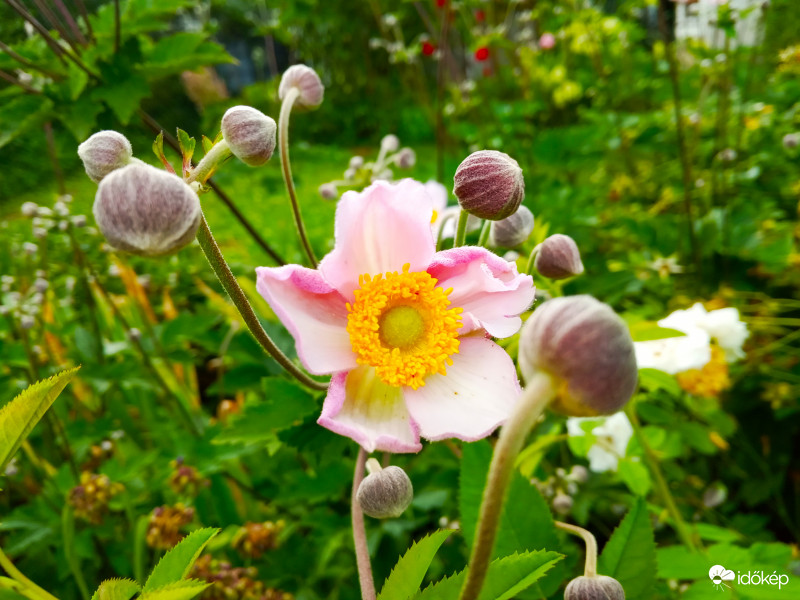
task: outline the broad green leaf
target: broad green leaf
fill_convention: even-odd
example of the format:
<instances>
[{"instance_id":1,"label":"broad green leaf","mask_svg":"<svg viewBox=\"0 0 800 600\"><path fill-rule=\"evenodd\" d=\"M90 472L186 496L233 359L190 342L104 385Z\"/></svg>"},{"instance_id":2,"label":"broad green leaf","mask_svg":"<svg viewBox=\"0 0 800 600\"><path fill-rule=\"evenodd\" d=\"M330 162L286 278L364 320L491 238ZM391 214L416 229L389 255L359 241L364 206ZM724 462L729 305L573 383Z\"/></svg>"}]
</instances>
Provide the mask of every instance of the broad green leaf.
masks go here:
<instances>
[{"instance_id":1,"label":"broad green leaf","mask_svg":"<svg viewBox=\"0 0 800 600\"><path fill-rule=\"evenodd\" d=\"M378 596L378 600L406 600L417 593L427 571L436 553L441 545L453 530L439 530L414 543L400 559L391 572Z\"/></svg>"},{"instance_id":2,"label":"broad green leaf","mask_svg":"<svg viewBox=\"0 0 800 600\"><path fill-rule=\"evenodd\" d=\"M140 590L140 586L134 581L127 579L112 579L102 582L98 589L92 597L92 600L129 600Z\"/></svg>"},{"instance_id":3,"label":"broad green leaf","mask_svg":"<svg viewBox=\"0 0 800 600\"><path fill-rule=\"evenodd\" d=\"M128 124L142 101L150 95L150 90L146 77L136 72L129 72L122 74L105 76L106 83L94 89L92 93L92 98L106 103L122 124Z\"/></svg>"},{"instance_id":4,"label":"broad green leaf","mask_svg":"<svg viewBox=\"0 0 800 600\"><path fill-rule=\"evenodd\" d=\"M103 105L93 100L88 93L80 98L59 108L57 115L59 120L66 126L78 142L83 142L88 138L95 126L97 116L103 109Z\"/></svg>"},{"instance_id":5,"label":"broad green leaf","mask_svg":"<svg viewBox=\"0 0 800 600\"><path fill-rule=\"evenodd\" d=\"M10 589L6 589L0 588L0 600L27 600L26 597ZM4 585L6 578L0 577L0 585ZM17 583L12 580L8 580L12 584Z\"/></svg>"},{"instance_id":6,"label":"broad green leaf","mask_svg":"<svg viewBox=\"0 0 800 600\"><path fill-rule=\"evenodd\" d=\"M80 367L76 367L57 374L47 379L38 382L30 386L0 410L0 472L3 472L8 462L28 435L76 373Z\"/></svg>"},{"instance_id":7,"label":"broad green leaf","mask_svg":"<svg viewBox=\"0 0 800 600\"><path fill-rule=\"evenodd\" d=\"M628 600L645 599L652 598L650 593L656 577L656 551L652 526L645 501L640 497L608 540L599 558L598 569L600 574L613 577L621 583Z\"/></svg>"},{"instance_id":8,"label":"broad green leaf","mask_svg":"<svg viewBox=\"0 0 800 600\"><path fill-rule=\"evenodd\" d=\"M675 376L659 370L651 368L643 368L639 370L639 378L640 386L652 391L660 389L663 389L673 395L677 396L681 394L681 389Z\"/></svg>"},{"instance_id":9,"label":"broad green leaf","mask_svg":"<svg viewBox=\"0 0 800 600\"><path fill-rule=\"evenodd\" d=\"M634 342L639 342L656 340L677 337L681 337L687 335L683 332L678 330L658 326L657 323L646 321L641 321L631 325L630 329L631 335Z\"/></svg>"},{"instance_id":10,"label":"broad green leaf","mask_svg":"<svg viewBox=\"0 0 800 600\"><path fill-rule=\"evenodd\" d=\"M181 542L165 554L153 570L145 583L144 592L151 592L161 587L181 581L187 574L209 540L220 531L214 528L203 528L195 531L186 536ZM169 597L165 596L165 600Z\"/></svg>"},{"instance_id":11,"label":"broad green leaf","mask_svg":"<svg viewBox=\"0 0 800 600\"><path fill-rule=\"evenodd\" d=\"M628 457L619 461L618 472L620 477L634 495L645 497L651 489L651 480L649 471L642 463L633 459L639 457Z\"/></svg>"},{"instance_id":12,"label":"broad green leaf","mask_svg":"<svg viewBox=\"0 0 800 600\"><path fill-rule=\"evenodd\" d=\"M144 68L149 76L160 76L178 73L187 70L195 70L206 65L236 62L234 58L220 45L205 39L206 35L202 33L183 32L171 35L160 39L148 53Z\"/></svg>"},{"instance_id":13,"label":"broad green leaf","mask_svg":"<svg viewBox=\"0 0 800 600\"><path fill-rule=\"evenodd\" d=\"M53 106L52 101L41 95L22 94L11 100L0 103L0 149L20 134L44 121Z\"/></svg>"},{"instance_id":14,"label":"broad green leaf","mask_svg":"<svg viewBox=\"0 0 800 600\"><path fill-rule=\"evenodd\" d=\"M540 550L508 556L494 560L489 566L483 588L479 596L479 600L509 600L541 579L564 556L557 553ZM467 570L465 570L432 584L413 597L416 600L457 600L465 579Z\"/></svg>"},{"instance_id":15,"label":"broad green leaf","mask_svg":"<svg viewBox=\"0 0 800 600\"><path fill-rule=\"evenodd\" d=\"M195 580L184 580L161 586L151 591L145 590L138 600L189 600L195 597L212 584Z\"/></svg>"}]
</instances>

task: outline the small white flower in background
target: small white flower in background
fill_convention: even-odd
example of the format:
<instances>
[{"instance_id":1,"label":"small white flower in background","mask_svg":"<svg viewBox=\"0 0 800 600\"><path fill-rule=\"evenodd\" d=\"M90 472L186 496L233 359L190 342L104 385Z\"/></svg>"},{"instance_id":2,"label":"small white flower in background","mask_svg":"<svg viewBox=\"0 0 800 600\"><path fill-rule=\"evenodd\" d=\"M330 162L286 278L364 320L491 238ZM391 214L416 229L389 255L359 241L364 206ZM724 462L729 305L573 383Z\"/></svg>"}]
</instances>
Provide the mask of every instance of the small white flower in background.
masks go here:
<instances>
[{"instance_id":1,"label":"small white flower in background","mask_svg":"<svg viewBox=\"0 0 800 600\"><path fill-rule=\"evenodd\" d=\"M704 330L694 329L682 336L639 342L634 342L637 364L639 368L653 368L674 375L678 373L692 369L699 369L706 365L711 359L710 337Z\"/></svg>"},{"instance_id":2,"label":"small white flower in background","mask_svg":"<svg viewBox=\"0 0 800 600\"><path fill-rule=\"evenodd\" d=\"M432 226L434 236L438 236L442 227L442 238L451 238L455 236L460 209L459 205L448 206L448 191L446 187L437 181L433 180L429 180L424 185L426 190L432 201L432 206L435 213L435 217ZM467 232L473 232L480 228L482 221L478 218L470 215L467 222Z\"/></svg>"},{"instance_id":3,"label":"small white flower in background","mask_svg":"<svg viewBox=\"0 0 800 600\"><path fill-rule=\"evenodd\" d=\"M688 334L693 331L701 330L708 334L719 346L725 353L726 361L733 362L744 357L743 345L749 334L746 324L740 320L739 311L734 308L726 308L709 311L700 303L696 303L689 309L675 311L667 317L658 322L661 327L669 328L684 332Z\"/></svg>"},{"instance_id":4,"label":"small white flower in background","mask_svg":"<svg viewBox=\"0 0 800 600\"><path fill-rule=\"evenodd\" d=\"M633 434L633 428L628 418L623 411L604 418L567 418L567 431L570 436L582 436L586 434L581 425L586 422L598 423L590 432L596 437L596 441L588 451L587 456L590 470L596 472L615 471L618 466L619 459L625 457L627 445Z\"/></svg>"}]
</instances>

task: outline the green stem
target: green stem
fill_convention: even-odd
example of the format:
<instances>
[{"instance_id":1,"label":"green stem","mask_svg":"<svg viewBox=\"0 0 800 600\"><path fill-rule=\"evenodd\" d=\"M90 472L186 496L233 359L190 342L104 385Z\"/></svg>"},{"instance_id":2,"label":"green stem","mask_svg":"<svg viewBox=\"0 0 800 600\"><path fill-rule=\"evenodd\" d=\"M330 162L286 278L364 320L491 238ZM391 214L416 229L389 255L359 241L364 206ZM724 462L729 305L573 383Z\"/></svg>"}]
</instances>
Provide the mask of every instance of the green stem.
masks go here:
<instances>
[{"instance_id":1,"label":"green stem","mask_svg":"<svg viewBox=\"0 0 800 600\"><path fill-rule=\"evenodd\" d=\"M587 530L577 526L559 521L554 522L556 527L582 538L585 542L586 552L584 572L585 577L597 577L597 543L593 534Z\"/></svg>"},{"instance_id":2,"label":"green stem","mask_svg":"<svg viewBox=\"0 0 800 600\"><path fill-rule=\"evenodd\" d=\"M469 214L462 208L459 213L456 232L454 239L454 248L464 245L466 237L466 231Z\"/></svg>"},{"instance_id":3,"label":"green stem","mask_svg":"<svg viewBox=\"0 0 800 600\"><path fill-rule=\"evenodd\" d=\"M229 145L223 138L211 148L208 152L196 166L186 180L186 183L191 183L197 181L204 182L218 165L232 155Z\"/></svg>"},{"instance_id":4,"label":"green stem","mask_svg":"<svg viewBox=\"0 0 800 600\"><path fill-rule=\"evenodd\" d=\"M364 477L367 452L360 446L356 464L351 499L351 513L354 542L362 600L376 600L376 594L367 542L363 512L357 500L357 491Z\"/></svg>"},{"instance_id":5,"label":"green stem","mask_svg":"<svg viewBox=\"0 0 800 600\"><path fill-rule=\"evenodd\" d=\"M298 88L292 87L287 94L282 103L279 116L279 145L283 177L290 199L295 223L302 245L313 269L317 267L317 261L308 239L300 210L292 177L289 153L289 120L292 107L300 93Z\"/></svg>"},{"instance_id":6,"label":"green stem","mask_svg":"<svg viewBox=\"0 0 800 600\"><path fill-rule=\"evenodd\" d=\"M57 598L35 584L17 569L0 548L0 565L7 573L13 579L19 583L34 597L41 600L58 600Z\"/></svg>"},{"instance_id":7,"label":"green stem","mask_svg":"<svg viewBox=\"0 0 800 600\"><path fill-rule=\"evenodd\" d=\"M478 241L478 246L486 246L489 238L491 227L492 221L487 219L484 222L481 229Z\"/></svg>"},{"instance_id":8,"label":"green stem","mask_svg":"<svg viewBox=\"0 0 800 600\"><path fill-rule=\"evenodd\" d=\"M691 534L679 510L659 465L659 460L649 445L643 433L639 419L632 404L628 404L625 410L633 427L635 437L644 451L645 461L655 481L656 487L666 507L674 522L674 526L682 542L691 552L696 552L700 549Z\"/></svg>"},{"instance_id":9,"label":"green stem","mask_svg":"<svg viewBox=\"0 0 800 600\"><path fill-rule=\"evenodd\" d=\"M525 273L529 275L533 275L535 271L535 260L537 253L538 255L539 248L538 244L531 252L529 256L525 271Z\"/></svg>"},{"instance_id":10,"label":"green stem","mask_svg":"<svg viewBox=\"0 0 800 600\"><path fill-rule=\"evenodd\" d=\"M536 373L529 382L501 430L494 452L487 479L465 582L460 595L460 600L476 600L481 592L491 558L498 524L502 511L505 493L514 471L515 460L520 451L529 432L547 407L555 392L552 379L544 373Z\"/></svg>"},{"instance_id":11,"label":"green stem","mask_svg":"<svg viewBox=\"0 0 800 600\"><path fill-rule=\"evenodd\" d=\"M289 373L302 384L317 390L327 390L328 383L314 380L292 363L289 359L277 346L265 331L248 300L224 258L203 215L197 235L198 242L214 272L248 327L251 333L265 351Z\"/></svg>"}]
</instances>

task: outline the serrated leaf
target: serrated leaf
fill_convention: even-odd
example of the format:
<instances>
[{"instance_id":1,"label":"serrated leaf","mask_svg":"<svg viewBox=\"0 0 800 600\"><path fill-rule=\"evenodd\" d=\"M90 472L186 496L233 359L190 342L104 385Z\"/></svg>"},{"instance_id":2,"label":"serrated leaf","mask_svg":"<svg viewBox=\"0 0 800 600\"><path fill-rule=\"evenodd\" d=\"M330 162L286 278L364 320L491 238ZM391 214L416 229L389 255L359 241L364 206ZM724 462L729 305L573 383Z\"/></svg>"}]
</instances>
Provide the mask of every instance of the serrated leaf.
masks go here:
<instances>
[{"instance_id":1,"label":"serrated leaf","mask_svg":"<svg viewBox=\"0 0 800 600\"><path fill-rule=\"evenodd\" d=\"M184 580L161 586L149 592L145 590L138 600L189 600L201 593L212 584L195 580Z\"/></svg>"},{"instance_id":2,"label":"serrated leaf","mask_svg":"<svg viewBox=\"0 0 800 600\"><path fill-rule=\"evenodd\" d=\"M7 144L20 134L42 122L48 115L53 106L52 101L42 95L22 94L11 100L0 103L0 148Z\"/></svg>"},{"instance_id":3,"label":"serrated leaf","mask_svg":"<svg viewBox=\"0 0 800 600\"><path fill-rule=\"evenodd\" d=\"M628 457L619 461L618 468L618 473L620 477L634 495L645 497L651 489L651 480L649 470L640 462L633 460L634 457Z\"/></svg>"},{"instance_id":4,"label":"serrated leaf","mask_svg":"<svg viewBox=\"0 0 800 600\"><path fill-rule=\"evenodd\" d=\"M154 140L152 149L157 158L161 161L167 171L175 175L175 170L167 159L164 152L163 143L163 131L160 131Z\"/></svg>"},{"instance_id":5,"label":"serrated leaf","mask_svg":"<svg viewBox=\"0 0 800 600\"><path fill-rule=\"evenodd\" d=\"M215 528L204 528L192 532L173 548L165 554L153 570L145 583L144 591L149 592L170 584L178 582L185 577L209 540L220 531Z\"/></svg>"},{"instance_id":6,"label":"serrated leaf","mask_svg":"<svg viewBox=\"0 0 800 600\"><path fill-rule=\"evenodd\" d=\"M196 144L195 138L190 137L183 129L177 128L177 136L182 156L182 164L183 172L186 173L190 171L191 167L191 162Z\"/></svg>"},{"instance_id":7,"label":"serrated leaf","mask_svg":"<svg viewBox=\"0 0 800 600\"><path fill-rule=\"evenodd\" d=\"M127 579L113 579L102 582L90 600L129 600L140 590L140 586L134 581Z\"/></svg>"},{"instance_id":8,"label":"serrated leaf","mask_svg":"<svg viewBox=\"0 0 800 600\"><path fill-rule=\"evenodd\" d=\"M30 386L0 410L0 472L3 472L8 462L36 424L42 417L77 372L80 366L57 374L47 379L38 382Z\"/></svg>"},{"instance_id":9,"label":"serrated leaf","mask_svg":"<svg viewBox=\"0 0 800 600\"><path fill-rule=\"evenodd\" d=\"M454 530L439 530L414 543L399 560L386 580L377 600L406 600L417 593L427 571L436 553L441 545Z\"/></svg>"},{"instance_id":10,"label":"serrated leaf","mask_svg":"<svg viewBox=\"0 0 800 600\"><path fill-rule=\"evenodd\" d=\"M509 600L541 579L557 563L564 558L561 554L540 550L508 556L494 560L489 566L484 585L479 596L479 600ZM457 600L466 577L467 569L427 587L415 596L413 600Z\"/></svg>"},{"instance_id":11,"label":"serrated leaf","mask_svg":"<svg viewBox=\"0 0 800 600\"><path fill-rule=\"evenodd\" d=\"M654 536L646 502L640 497L608 540L599 558L598 569L600 574L610 576L618 580L623 587L628 600L651 598L651 589L655 582L657 568Z\"/></svg>"}]
</instances>

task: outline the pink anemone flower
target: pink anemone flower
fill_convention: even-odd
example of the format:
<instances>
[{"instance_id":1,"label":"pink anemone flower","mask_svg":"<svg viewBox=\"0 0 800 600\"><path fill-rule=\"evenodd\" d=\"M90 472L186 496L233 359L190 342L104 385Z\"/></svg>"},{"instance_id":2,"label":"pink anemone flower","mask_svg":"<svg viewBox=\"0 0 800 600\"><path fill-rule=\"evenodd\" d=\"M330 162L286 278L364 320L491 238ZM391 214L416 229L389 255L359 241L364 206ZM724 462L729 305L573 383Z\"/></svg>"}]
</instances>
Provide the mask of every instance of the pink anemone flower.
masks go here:
<instances>
[{"instance_id":1,"label":"pink anemone flower","mask_svg":"<svg viewBox=\"0 0 800 600\"><path fill-rule=\"evenodd\" d=\"M362 192L346 192L337 205L334 248L314 270L297 265L257 269L257 289L294 337L298 356L311 374L333 374L318 424L352 439L368 451L416 452L421 449L420 436L433 441L451 438L473 441L486 437L506 420L520 393L515 367L508 354L488 337L509 337L521 327L520 315L534 302L533 277L517 273L516 266L480 247L461 247L436 253L431 227L433 202L423 184L407 179L394 185L380 180Z\"/></svg>"}]
</instances>

